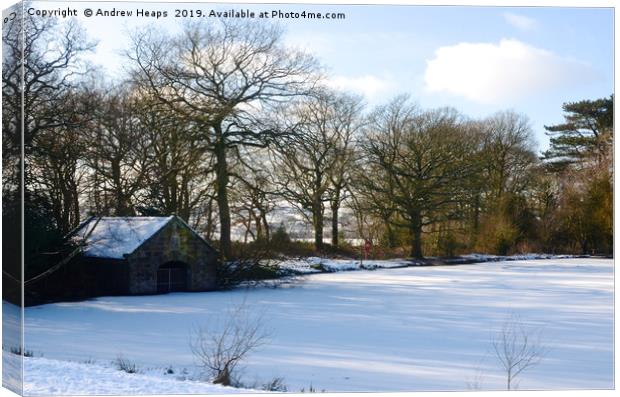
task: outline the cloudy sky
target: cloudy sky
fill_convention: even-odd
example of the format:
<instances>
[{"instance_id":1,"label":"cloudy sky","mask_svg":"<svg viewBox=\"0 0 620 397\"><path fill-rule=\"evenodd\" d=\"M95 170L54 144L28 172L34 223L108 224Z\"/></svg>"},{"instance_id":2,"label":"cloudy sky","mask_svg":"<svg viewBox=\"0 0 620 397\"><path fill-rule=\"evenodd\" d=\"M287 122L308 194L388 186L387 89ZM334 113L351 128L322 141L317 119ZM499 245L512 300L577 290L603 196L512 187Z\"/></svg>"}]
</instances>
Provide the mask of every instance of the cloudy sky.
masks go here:
<instances>
[{"instance_id":1,"label":"cloudy sky","mask_svg":"<svg viewBox=\"0 0 620 397\"><path fill-rule=\"evenodd\" d=\"M113 74L118 74L125 62L119 53L127 44L127 31L141 24L152 23L164 30L175 31L182 20L171 17L175 8L198 9L281 9L285 11L346 12L346 20L279 20L286 27L286 43L312 51L328 69L331 86L352 90L364 95L369 106L380 104L400 93L407 92L423 107L453 106L471 117L483 117L503 109L511 109L526 114L529 118L542 151L549 143L542 126L562 121L562 102L598 98L610 95L613 91L613 9L607 8L419 6L349 5L236 5L191 4L99 3L74 3L68 5L79 10L79 18L89 36L99 41L98 50L91 59L103 65ZM137 7L169 11L169 17L153 21L146 18L85 18L80 11L87 7L107 9L133 9ZM65 7L66 3L36 2L36 8L50 8Z\"/></svg>"}]
</instances>

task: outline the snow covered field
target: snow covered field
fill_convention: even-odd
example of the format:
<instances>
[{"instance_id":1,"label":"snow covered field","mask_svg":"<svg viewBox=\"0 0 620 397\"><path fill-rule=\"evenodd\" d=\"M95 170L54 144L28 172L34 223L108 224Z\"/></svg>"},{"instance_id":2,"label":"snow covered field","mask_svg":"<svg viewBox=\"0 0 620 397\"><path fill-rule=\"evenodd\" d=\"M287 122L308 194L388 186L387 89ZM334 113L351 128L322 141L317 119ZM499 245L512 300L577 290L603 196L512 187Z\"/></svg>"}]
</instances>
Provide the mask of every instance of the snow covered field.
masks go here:
<instances>
[{"instance_id":1,"label":"snow covered field","mask_svg":"<svg viewBox=\"0 0 620 397\"><path fill-rule=\"evenodd\" d=\"M269 343L250 356L244 366L242 379L247 384L262 384L277 376L283 378L290 391L312 388L330 391L386 391L465 390L474 382L484 389L503 389L505 380L492 350L491 339L509 316L517 314L528 330L541 329L541 340L549 350L542 362L520 376L520 389L604 389L613 387L613 260L580 258L571 259L531 260L437 267L413 267L306 275L298 282L275 289L265 288L205 293L179 293L155 296L97 298L89 301L52 304L25 309L26 349L34 352L35 358L26 359L25 392L29 394L56 394L63 393L62 384L72 384L71 393L95 394L125 393L129 386L144 382L146 387L131 389L133 393L164 393L175 387L176 392L184 393L204 385L163 375L164 369L171 366L176 374L187 373L189 378L199 376L188 344L192 328L209 322L225 309L246 300L255 310L263 312L266 324L271 330ZM143 369L143 375L127 374L111 369L111 363L120 353ZM59 363L53 360L74 361L70 363Z\"/></svg>"}]
</instances>

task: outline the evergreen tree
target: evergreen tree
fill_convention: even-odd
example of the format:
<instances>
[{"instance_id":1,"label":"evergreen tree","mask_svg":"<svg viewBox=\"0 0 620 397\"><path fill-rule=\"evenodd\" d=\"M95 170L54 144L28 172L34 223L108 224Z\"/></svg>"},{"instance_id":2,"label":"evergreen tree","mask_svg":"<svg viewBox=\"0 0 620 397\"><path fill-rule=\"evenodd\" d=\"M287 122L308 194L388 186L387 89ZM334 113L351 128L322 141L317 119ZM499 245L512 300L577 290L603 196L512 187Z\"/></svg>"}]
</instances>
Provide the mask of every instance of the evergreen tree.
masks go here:
<instances>
[{"instance_id":1,"label":"evergreen tree","mask_svg":"<svg viewBox=\"0 0 620 397\"><path fill-rule=\"evenodd\" d=\"M544 127L550 137L550 149L543 153L543 159L547 161L549 166L556 171L564 170L572 165L580 164L590 159L594 159L598 165L602 163L608 158L613 139L613 96L594 100L586 100L565 103L562 108L566 114L564 123Z\"/></svg>"},{"instance_id":2,"label":"evergreen tree","mask_svg":"<svg viewBox=\"0 0 620 397\"><path fill-rule=\"evenodd\" d=\"M565 123L552 126L545 127L552 135L550 149L544 153L544 158L547 162L547 167L556 172L559 189L558 195L559 205L556 212L557 228L553 239L571 250L577 250L585 254L597 253L610 254L613 250L613 187L612 154L613 132L613 95L607 98L588 100L564 104L563 109L566 113Z\"/></svg>"}]
</instances>

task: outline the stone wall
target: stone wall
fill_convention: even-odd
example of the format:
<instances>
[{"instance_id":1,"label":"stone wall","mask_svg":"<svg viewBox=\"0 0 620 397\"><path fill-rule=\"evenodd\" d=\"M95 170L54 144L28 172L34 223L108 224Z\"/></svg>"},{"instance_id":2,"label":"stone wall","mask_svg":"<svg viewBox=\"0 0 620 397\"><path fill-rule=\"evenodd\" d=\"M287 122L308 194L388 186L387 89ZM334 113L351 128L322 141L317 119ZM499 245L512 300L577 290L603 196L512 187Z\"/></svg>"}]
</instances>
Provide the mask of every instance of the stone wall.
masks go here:
<instances>
[{"instance_id":1,"label":"stone wall","mask_svg":"<svg viewBox=\"0 0 620 397\"><path fill-rule=\"evenodd\" d=\"M129 293L134 294L142 294L157 293L157 271L160 266L170 261L179 261L187 264L189 276L188 291L204 291L216 289L216 278L217 252L211 248L178 219L174 218L163 228L127 257L129 268Z\"/></svg>"}]
</instances>

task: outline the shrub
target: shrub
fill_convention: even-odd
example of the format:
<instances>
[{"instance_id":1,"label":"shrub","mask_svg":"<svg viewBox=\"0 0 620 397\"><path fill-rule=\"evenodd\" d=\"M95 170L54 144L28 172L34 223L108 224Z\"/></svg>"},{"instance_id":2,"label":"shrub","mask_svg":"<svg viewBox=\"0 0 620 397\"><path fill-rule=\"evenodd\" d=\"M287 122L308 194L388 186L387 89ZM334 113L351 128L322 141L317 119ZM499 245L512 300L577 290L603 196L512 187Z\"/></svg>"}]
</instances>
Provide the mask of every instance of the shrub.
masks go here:
<instances>
[{"instance_id":1,"label":"shrub","mask_svg":"<svg viewBox=\"0 0 620 397\"><path fill-rule=\"evenodd\" d=\"M281 248L290 244L291 242L290 236L289 236L284 227L281 223L276 230L272 233L270 241L272 246L275 248Z\"/></svg>"},{"instance_id":2,"label":"shrub","mask_svg":"<svg viewBox=\"0 0 620 397\"><path fill-rule=\"evenodd\" d=\"M243 258L230 261L221 264L218 268L218 283L221 288L225 288L234 286L246 281L259 281L279 278L278 266L272 264L261 258L257 257L255 258Z\"/></svg>"},{"instance_id":3,"label":"shrub","mask_svg":"<svg viewBox=\"0 0 620 397\"><path fill-rule=\"evenodd\" d=\"M190 348L202 367L207 371L212 378L213 383L228 386L232 385L236 367L254 350L266 343L268 334L265 329L262 317L249 310L244 302L226 312L220 319L213 319L204 326L196 329L190 340Z\"/></svg>"},{"instance_id":4,"label":"shrub","mask_svg":"<svg viewBox=\"0 0 620 397\"><path fill-rule=\"evenodd\" d=\"M317 389L313 387L312 383L310 383L309 387L307 390L304 388L303 387L300 391L300 393L317 393L318 391ZM319 392L324 393L327 391L324 389L323 389Z\"/></svg>"},{"instance_id":5,"label":"shrub","mask_svg":"<svg viewBox=\"0 0 620 397\"><path fill-rule=\"evenodd\" d=\"M281 392L287 392L288 390L283 378L277 377L275 377L270 381L262 385L262 390L266 391Z\"/></svg>"},{"instance_id":6,"label":"shrub","mask_svg":"<svg viewBox=\"0 0 620 397\"><path fill-rule=\"evenodd\" d=\"M34 354L32 350L22 350L22 347L20 346L16 347L11 347L10 349L10 353L17 355L22 355L25 357L34 357Z\"/></svg>"},{"instance_id":7,"label":"shrub","mask_svg":"<svg viewBox=\"0 0 620 397\"><path fill-rule=\"evenodd\" d=\"M131 374L133 374L138 373L138 369L136 364L131 362L123 357L123 355L118 355L114 363L116 366L118 370Z\"/></svg>"}]
</instances>

